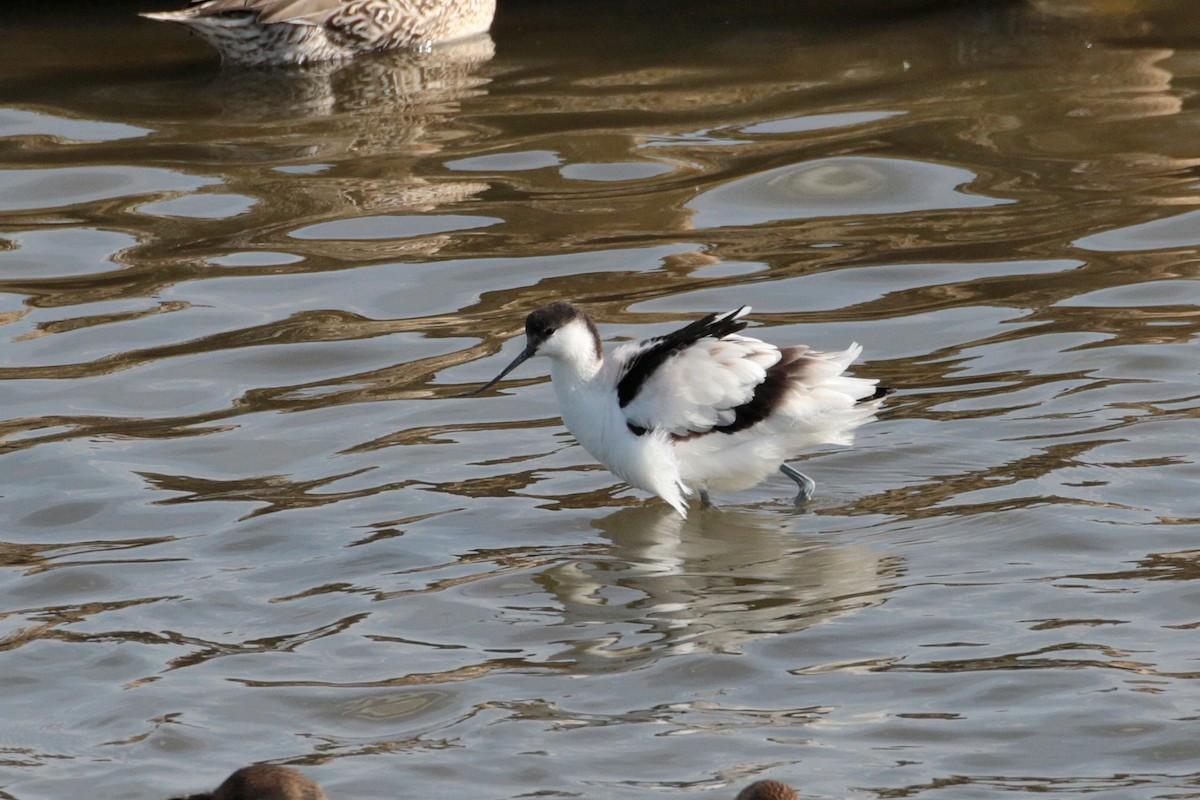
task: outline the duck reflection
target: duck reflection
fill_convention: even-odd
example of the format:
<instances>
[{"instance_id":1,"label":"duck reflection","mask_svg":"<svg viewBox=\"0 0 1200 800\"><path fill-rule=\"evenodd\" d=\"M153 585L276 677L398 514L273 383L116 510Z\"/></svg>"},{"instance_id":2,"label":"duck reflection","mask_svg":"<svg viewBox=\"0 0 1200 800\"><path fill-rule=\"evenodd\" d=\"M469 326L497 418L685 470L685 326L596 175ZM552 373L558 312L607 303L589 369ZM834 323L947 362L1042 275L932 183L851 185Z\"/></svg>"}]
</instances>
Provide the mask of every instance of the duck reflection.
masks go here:
<instances>
[{"instance_id":1,"label":"duck reflection","mask_svg":"<svg viewBox=\"0 0 1200 800\"><path fill-rule=\"evenodd\" d=\"M229 239L279 240L282 248L299 254L344 257L383 258L437 252L449 238L438 234L392 237L368 230L366 237L352 231L326 230L304 231L316 225L369 214L424 212L468 200L489 187L479 180L433 180L421 174L418 162L438 153L445 144L472 134L454 121L463 100L484 94L487 81L478 71L494 54L494 43L486 35L423 52L385 53L347 63L316 64L300 69L223 71L204 94L215 105L222 130L200 139L188 134L206 152L200 159L218 163L224 172L226 190L262 200L248 212L227 220Z\"/></svg>"},{"instance_id":2,"label":"duck reflection","mask_svg":"<svg viewBox=\"0 0 1200 800\"><path fill-rule=\"evenodd\" d=\"M408 50L376 54L350 62L321 63L286 69L246 69L220 72L209 86L209 101L218 104L223 113L233 119L268 120L273 117L327 116L347 111L359 111L377 114L402 113L406 107L431 105L438 102L459 100L480 90L488 81L477 73L478 68L493 58L495 51L494 42L487 34L426 50Z\"/></svg>"},{"instance_id":3,"label":"duck reflection","mask_svg":"<svg viewBox=\"0 0 1200 800\"><path fill-rule=\"evenodd\" d=\"M902 571L899 558L877 553L862 545L832 545L822 539L786 529L778 516L730 509L706 509L684 521L666 507L647 505L623 509L595 523L612 545L608 558L562 562L541 572L535 580L560 602L564 626L584 634L568 640L569 651L552 659L573 661L586 671L626 670L633 661L686 652L736 653L741 645L775 634L795 632L851 611L883 603L892 580Z\"/></svg>"},{"instance_id":4,"label":"duck reflection","mask_svg":"<svg viewBox=\"0 0 1200 800\"><path fill-rule=\"evenodd\" d=\"M117 269L55 292L54 305L70 305L152 295L231 255L263 250L285 254L294 264L288 271L320 270L351 261L373 262L429 256L457 239L452 224L432 231L404 222L419 214L462 203L490 188L486 181L440 170L435 156L448 146L479 135L475 126L461 118L462 104L486 94L489 77L482 72L496 50L490 37L485 35L428 50L381 53L354 60L290 69L253 69L160 77L122 84L119 96L99 79L81 80L59 102L65 104L64 118L91 120L148 132L130 146L121 141L96 146L119 153L120 163L142 168L182 170L207 176L195 189L166 186L148 199L145 190L109 198L107 228L127 234L133 243L110 256ZM33 162L43 156L46 140L32 135L26 143ZM32 84L13 93L35 99L39 90ZM395 215L404 219L371 220L371 215ZM238 274L255 274L259 269L252 265Z\"/></svg>"}]
</instances>

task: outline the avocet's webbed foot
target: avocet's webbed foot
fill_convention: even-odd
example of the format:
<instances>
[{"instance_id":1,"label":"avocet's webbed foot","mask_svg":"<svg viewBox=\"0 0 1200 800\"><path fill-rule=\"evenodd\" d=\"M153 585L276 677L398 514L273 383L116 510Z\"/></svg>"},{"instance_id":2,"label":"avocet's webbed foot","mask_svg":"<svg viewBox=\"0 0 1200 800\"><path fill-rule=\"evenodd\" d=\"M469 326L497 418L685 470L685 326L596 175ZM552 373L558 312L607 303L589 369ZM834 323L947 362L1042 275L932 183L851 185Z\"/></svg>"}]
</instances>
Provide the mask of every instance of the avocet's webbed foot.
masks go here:
<instances>
[{"instance_id":1,"label":"avocet's webbed foot","mask_svg":"<svg viewBox=\"0 0 1200 800\"><path fill-rule=\"evenodd\" d=\"M711 507L714 505L708 492L704 489L700 489L698 493L702 504L705 507Z\"/></svg>"},{"instance_id":2,"label":"avocet's webbed foot","mask_svg":"<svg viewBox=\"0 0 1200 800\"><path fill-rule=\"evenodd\" d=\"M807 476L785 463L780 466L780 471L795 482L799 488L798 494L795 499L795 504L800 505L808 501L813 495L815 491L815 482Z\"/></svg>"}]
</instances>

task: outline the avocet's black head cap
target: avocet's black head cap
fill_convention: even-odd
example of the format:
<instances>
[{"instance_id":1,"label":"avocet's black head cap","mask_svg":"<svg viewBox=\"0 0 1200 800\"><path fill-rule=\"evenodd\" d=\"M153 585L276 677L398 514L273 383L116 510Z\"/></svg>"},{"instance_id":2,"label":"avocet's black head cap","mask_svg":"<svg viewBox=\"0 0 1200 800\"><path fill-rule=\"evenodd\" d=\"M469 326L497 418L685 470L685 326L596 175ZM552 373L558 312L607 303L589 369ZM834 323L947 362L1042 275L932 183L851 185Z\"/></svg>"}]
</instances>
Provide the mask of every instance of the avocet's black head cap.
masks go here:
<instances>
[{"instance_id":1,"label":"avocet's black head cap","mask_svg":"<svg viewBox=\"0 0 1200 800\"><path fill-rule=\"evenodd\" d=\"M528 340L539 344L549 338L556 331L573 320L581 318L587 318L583 312L568 302L558 301L531 312L527 317L525 323L525 330Z\"/></svg>"},{"instance_id":2,"label":"avocet's black head cap","mask_svg":"<svg viewBox=\"0 0 1200 800\"><path fill-rule=\"evenodd\" d=\"M536 352L539 346L557 331L567 325L577 320L583 323L591 336L596 359L602 358L602 349L598 331L592 318L588 313L564 301L558 301L533 311L527 316L525 326L527 341L527 348L531 347Z\"/></svg>"}]
</instances>

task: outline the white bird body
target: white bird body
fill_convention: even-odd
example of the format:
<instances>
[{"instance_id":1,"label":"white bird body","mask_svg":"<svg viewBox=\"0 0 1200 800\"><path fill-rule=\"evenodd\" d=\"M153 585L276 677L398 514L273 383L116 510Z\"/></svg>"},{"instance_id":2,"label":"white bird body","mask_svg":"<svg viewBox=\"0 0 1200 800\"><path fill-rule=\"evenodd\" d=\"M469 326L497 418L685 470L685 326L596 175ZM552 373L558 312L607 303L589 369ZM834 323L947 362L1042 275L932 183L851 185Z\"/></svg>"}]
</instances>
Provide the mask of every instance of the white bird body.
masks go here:
<instances>
[{"instance_id":1,"label":"white bird body","mask_svg":"<svg viewBox=\"0 0 1200 800\"><path fill-rule=\"evenodd\" d=\"M566 427L592 456L629 485L657 494L686 518L688 497L695 492L730 491L752 487L780 468L802 484L801 499L806 499L812 483L782 463L801 450L820 444L851 444L854 429L872 419L887 389L879 389L875 380L845 376L844 371L863 349L857 344L840 353L819 353L802 346L782 348L739 334L750 307L704 318L671 334L621 346L605 357L592 319L578 309L562 301L532 312L526 322L527 348L481 392L533 354L551 358L551 378Z\"/></svg>"}]
</instances>

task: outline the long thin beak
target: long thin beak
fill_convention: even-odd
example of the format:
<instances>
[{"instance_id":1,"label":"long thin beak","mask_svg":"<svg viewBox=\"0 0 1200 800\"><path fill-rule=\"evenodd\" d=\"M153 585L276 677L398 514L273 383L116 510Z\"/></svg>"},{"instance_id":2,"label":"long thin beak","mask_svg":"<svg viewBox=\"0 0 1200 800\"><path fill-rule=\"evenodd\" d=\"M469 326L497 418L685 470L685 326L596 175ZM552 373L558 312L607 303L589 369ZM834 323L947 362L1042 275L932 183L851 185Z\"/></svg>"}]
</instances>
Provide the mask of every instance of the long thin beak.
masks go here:
<instances>
[{"instance_id":1,"label":"long thin beak","mask_svg":"<svg viewBox=\"0 0 1200 800\"><path fill-rule=\"evenodd\" d=\"M472 396L483 392L492 387L518 366L536 353L536 347L530 344L506 367L494 378L478 388L464 394L463 396Z\"/></svg>"}]
</instances>

